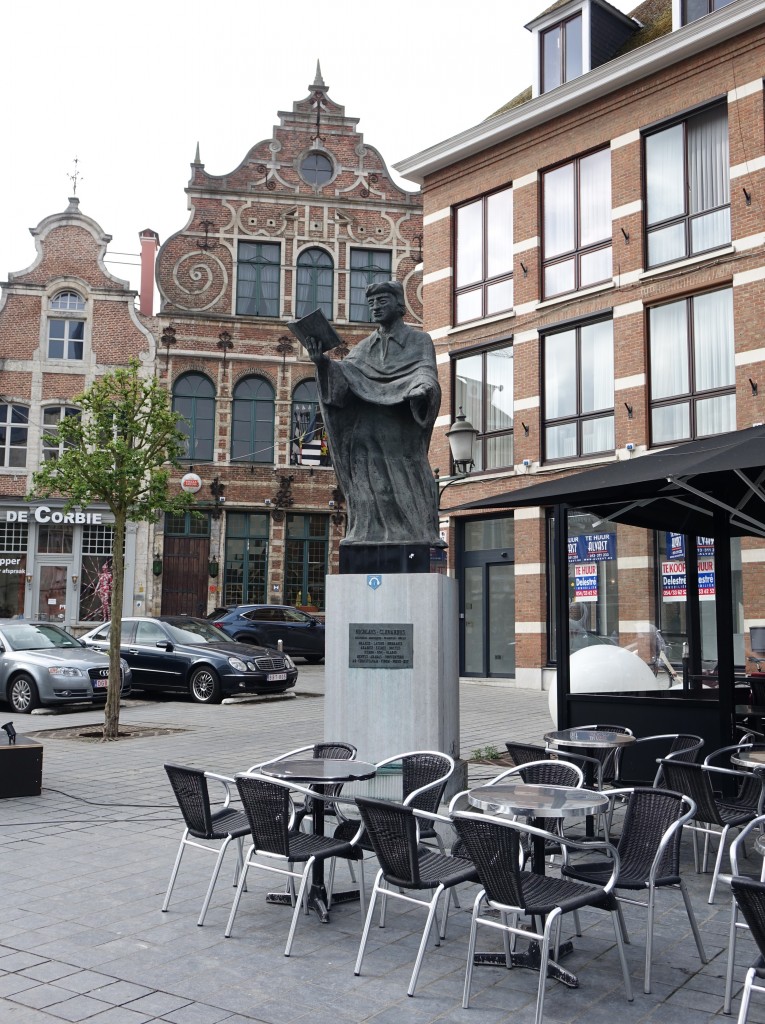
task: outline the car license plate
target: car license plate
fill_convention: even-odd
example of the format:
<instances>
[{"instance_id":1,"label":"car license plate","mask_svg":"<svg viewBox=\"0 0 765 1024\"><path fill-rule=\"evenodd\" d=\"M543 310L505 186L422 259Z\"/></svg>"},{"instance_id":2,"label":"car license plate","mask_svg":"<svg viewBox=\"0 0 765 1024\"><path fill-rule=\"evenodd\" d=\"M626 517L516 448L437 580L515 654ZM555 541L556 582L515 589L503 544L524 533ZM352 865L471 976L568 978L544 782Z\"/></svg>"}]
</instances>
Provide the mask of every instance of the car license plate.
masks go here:
<instances>
[{"instance_id":1,"label":"car license plate","mask_svg":"<svg viewBox=\"0 0 765 1024\"><path fill-rule=\"evenodd\" d=\"M287 672L282 672L280 673L272 673L267 675L267 681L270 682L286 681L287 677Z\"/></svg>"},{"instance_id":2,"label":"car license plate","mask_svg":"<svg viewBox=\"0 0 765 1024\"><path fill-rule=\"evenodd\" d=\"M104 688L108 688L108 678L103 679L97 679L93 681L93 685L94 689Z\"/></svg>"}]
</instances>

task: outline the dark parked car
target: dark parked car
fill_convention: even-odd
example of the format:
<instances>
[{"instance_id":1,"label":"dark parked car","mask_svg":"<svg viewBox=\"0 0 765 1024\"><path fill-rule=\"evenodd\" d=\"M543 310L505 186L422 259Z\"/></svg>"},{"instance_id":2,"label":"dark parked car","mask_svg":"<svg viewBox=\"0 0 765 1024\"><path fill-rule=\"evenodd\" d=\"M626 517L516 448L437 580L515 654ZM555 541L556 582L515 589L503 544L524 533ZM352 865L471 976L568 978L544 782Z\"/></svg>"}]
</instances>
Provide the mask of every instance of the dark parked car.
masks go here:
<instances>
[{"instance_id":1,"label":"dark parked car","mask_svg":"<svg viewBox=\"0 0 765 1024\"><path fill-rule=\"evenodd\" d=\"M225 696L282 692L296 684L297 670L289 656L276 651L235 642L229 639L207 620L185 616L162 616L155 618L126 618L122 620L121 654L131 667L134 687L143 690L187 692L198 703L217 703ZM82 639L88 646L103 649L108 648L111 623L106 623L85 634Z\"/></svg>"},{"instance_id":2,"label":"dark parked car","mask_svg":"<svg viewBox=\"0 0 765 1024\"><path fill-rule=\"evenodd\" d=\"M0 697L8 702L16 714L29 713L40 705L59 706L83 703L103 705L106 700L109 670L108 657L99 651L90 650L65 630L52 623L13 619L0 621ZM131 671L123 660L121 690L122 696L128 696L131 686Z\"/></svg>"},{"instance_id":3,"label":"dark parked car","mask_svg":"<svg viewBox=\"0 0 765 1024\"><path fill-rule=\"evenodd\" d=\"M283 650L292 656L304 657L310 664L317 664L323 659L325 651L325 625L320 620L292 606L276 605L257 605L249 604L226 609L218 608L208 617L214 624L232 638L242 642L276 648L279 640L283 640Z\"/></svg>"}]
</instances>

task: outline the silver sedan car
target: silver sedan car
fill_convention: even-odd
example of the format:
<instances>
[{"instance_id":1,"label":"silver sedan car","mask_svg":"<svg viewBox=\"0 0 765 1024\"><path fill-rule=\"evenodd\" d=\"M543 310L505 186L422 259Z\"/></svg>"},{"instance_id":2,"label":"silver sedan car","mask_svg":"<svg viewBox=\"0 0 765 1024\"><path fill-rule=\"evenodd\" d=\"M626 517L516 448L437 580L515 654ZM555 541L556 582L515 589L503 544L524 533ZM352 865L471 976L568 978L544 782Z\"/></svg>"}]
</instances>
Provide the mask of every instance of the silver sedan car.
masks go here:
<instances>
[{"instance_id":1,"label":"silver sedan car","mask_svg":"<svg viewBox=\"0 0 765 1024\"><path fill-rule=\"evenodd\" d=\"M108 656L101 652L87 648L80 641L58 626L48 622L0 619L0 698L8 702L15 713L25 714L42 705L58 706L82 703L104 705L106 698L109 668ZM121 694L128 695L131 687L131 672L126 662L121 660Z\"/></svg>"}]
</instances>

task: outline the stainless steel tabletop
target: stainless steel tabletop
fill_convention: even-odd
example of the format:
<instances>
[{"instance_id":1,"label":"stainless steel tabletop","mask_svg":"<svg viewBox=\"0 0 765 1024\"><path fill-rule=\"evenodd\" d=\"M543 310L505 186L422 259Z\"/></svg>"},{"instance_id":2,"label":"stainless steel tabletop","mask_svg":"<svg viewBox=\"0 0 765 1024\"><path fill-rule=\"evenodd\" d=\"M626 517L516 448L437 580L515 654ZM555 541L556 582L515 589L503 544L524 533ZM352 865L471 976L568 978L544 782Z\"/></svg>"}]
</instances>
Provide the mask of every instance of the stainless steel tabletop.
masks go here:
<instances>
[{"instance_id":1,"label":"stainless steel tabletop","mask_svg":"<svg viewBox=\"0 0 765 1024\"><path fill-rule=\"evenodd\" d=\"M471 789L468 794L469 803L491 813L510 814L536 818L582 817L595 814L608 806L608 795L579 788L548 785L535 785L520 783L500 783Z\"/></svg>"},{"instance_id":2,"label":"stainless steel tabletop","mask_svg":"<svg viewBox=\"0 0 765 1024\"><path fill-rule=\"evenodd\" d=\"M586 748L609 748L625 746L635 742L635 737L627 733L621 733L605 730L594 730L576 727L567 729L549 732L545 734L545 740L556 745Z\"/></svg>"},{"instance_id":3,"label":"stainless steel tabletop","mask_svg":"<svg viewBox=\"0 0 765 1024\"><path fill-rule=\"evenodd\" d=\"M261 773L281 780L320 785L369 779L375 776L377 770L376 765L366 762L347 759L296 758L276 761L261 769Z\"/></svg>"}]
</instances>

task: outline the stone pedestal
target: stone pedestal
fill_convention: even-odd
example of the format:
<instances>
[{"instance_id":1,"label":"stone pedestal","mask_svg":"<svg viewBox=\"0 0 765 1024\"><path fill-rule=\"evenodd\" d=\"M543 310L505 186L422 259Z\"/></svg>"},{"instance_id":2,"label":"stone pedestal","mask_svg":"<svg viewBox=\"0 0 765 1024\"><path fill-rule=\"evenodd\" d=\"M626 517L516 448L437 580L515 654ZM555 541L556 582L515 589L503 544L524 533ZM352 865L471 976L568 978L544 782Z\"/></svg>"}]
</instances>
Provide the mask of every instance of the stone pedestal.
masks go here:
<instances>
[{"instance_id":1,"label":"stone pedestal","mask_svg":"<svg viewBox=\"0 0 765 1024\"><path fill-rule=\"evenodd\" d=\"M358 749L358 758L374 762L397 753L421 749L443 751L459 758L458 634L458 589L456 581L438 573L334 575L327 577L325 680L325 739L351 741Z\"/></svg>"}]
</instances>

